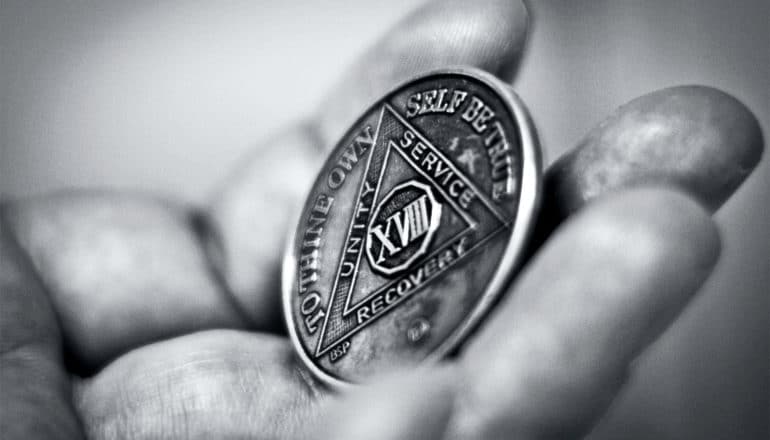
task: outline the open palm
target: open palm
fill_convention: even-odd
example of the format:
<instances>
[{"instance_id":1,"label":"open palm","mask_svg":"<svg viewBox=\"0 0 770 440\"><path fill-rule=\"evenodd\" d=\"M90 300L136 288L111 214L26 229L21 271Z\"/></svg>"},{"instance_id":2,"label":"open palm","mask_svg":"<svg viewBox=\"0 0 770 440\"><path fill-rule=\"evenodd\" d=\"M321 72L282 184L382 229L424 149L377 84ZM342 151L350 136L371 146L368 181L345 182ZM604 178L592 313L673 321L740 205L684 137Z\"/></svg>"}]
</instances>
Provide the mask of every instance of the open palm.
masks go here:
<instances>
[{"instance_id":1,"label":"open palm","mask_svg":"<svg viewBox=\"0 0 770 440\"><path fill-rule=\"evenodd\" d=\"M626 105L593 130L568 154L549 168L533 255L510 291L457 357L443 365L406 374L350 395L334 395L313 380L295 358L282 329L278 269L291 217L328 149L363 109L394 85L418 73L451 65L472 65L509 79L523 53L528 21L525 7L516 0L430 2L402 21L353 66L312 118L263 143L206 207L192 207L148 195L107 192L74 192L4 203L0 231L0 427L1 438L292 438L309 436L339 438L541 438L583 434L591 427L621 387L631 362L675 318L709 274L719 254L719 237L709 214L719 207L748 175L761 156L763 139L755 118L742 104L724 93L704 87L680 87L653 92Z\"/></svg>"}]
</instances>

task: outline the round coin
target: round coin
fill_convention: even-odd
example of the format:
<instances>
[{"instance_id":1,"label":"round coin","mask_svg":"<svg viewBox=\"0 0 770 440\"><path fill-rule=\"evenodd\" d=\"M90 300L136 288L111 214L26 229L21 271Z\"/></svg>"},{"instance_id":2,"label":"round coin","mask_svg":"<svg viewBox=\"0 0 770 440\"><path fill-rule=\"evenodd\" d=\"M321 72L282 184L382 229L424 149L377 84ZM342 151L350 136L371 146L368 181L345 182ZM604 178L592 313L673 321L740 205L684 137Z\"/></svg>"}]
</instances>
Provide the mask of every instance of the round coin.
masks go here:
<instances>
[{"instance_id":1,"label":"round coin","mask_svg":"<svg viewBox=\"0 0 770 440\"><path fill-rule=\"evenodd\" d=\"M509 87L487 73L468 67L431 72L401 85L371 106L341 139L324 164L311 189L290 242L283 265L283 304L289 332L301 359L315 376L331 386L363 382L373 375L435 361L455 349L481 319L510 282L533 223L540 186L541 159L534 131L523 104Z\"/></svg>"}]
</instances>

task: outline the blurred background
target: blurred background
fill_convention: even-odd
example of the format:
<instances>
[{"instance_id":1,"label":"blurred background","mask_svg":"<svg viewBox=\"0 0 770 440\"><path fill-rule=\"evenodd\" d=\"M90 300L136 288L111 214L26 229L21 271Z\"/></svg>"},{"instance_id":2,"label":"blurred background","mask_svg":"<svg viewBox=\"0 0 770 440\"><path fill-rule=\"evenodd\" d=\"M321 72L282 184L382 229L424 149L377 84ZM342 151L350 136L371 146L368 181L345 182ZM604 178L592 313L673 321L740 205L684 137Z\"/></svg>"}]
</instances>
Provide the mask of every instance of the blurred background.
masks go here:
<instances>
[{"instance_id":1,"label":"blurred background","mask_svg":"<svg viewBox=\"0 0 770 440\"><path fill-rule=\"evenodd\" d=\"M53 1L0 0L0 195L17 198L63 188L89 186L129 187L164 193L193 202L203 202L226 173L261 138L314 110L323 93L364 48L421 1L413 0L278 1ZM718 87L738 97L759 116L766 139L770 137L770 2L766 0L584 1L544 0L530 2L534 23L529 49L514 86L528 104L539 129L548 164L576 143L590 127L624 102L654 89L678 84L697 83ZM592 435L591 439L770 439L770 161L767 153L754 174L716 216L722 231L724 252L720 264L702 292L680 319L639 361L630 385Z\"/></svg>"}]
</instances>

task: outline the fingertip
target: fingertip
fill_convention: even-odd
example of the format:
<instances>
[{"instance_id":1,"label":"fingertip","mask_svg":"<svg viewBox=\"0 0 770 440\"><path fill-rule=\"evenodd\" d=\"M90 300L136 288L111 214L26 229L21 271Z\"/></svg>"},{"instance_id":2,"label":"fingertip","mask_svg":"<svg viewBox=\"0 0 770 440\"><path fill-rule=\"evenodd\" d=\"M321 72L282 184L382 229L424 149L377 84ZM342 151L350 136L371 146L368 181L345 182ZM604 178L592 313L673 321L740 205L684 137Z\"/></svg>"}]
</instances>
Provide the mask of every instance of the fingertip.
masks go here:
<instances>
[{"instance_id":1,"label":"fingertip","mask_svg":"<svg viewBox=\"0 0 770 440\"><path fill-rule=\"evenodd\" d=\"M645 184L666 183L689 193L712 212L719 208L738 188L753 170L761 158L764 147L764 140L758 120L749 108L736 98L720 90L705 86L688 85L662 89L640 97L620 107L609 117L588 133L575 150L559 159L546 174L546 206L558 220L578 210L587 202L608 192Z\"/></svg>"},{"instance_id":2,"label":"fingertip","mask_svg":"<svg viewBox=\"0 0 770 440\"><path fill-rule=\"evenodd\" d=\"M764 139L758 119L747 105L736 97L720 89L703 85L683 85L663 89L640 98L640 102L652 112L681 119L681 123L699 129L700 133L686 133L692 135L700 135L703 154L713 158L714 165L720 167L724 173L724 185L734 189L748 176L758 163L762 155L764 147ZM725 200L721 200L715 203L720 204ZM707 203L710 198L704 198ZM729 192L722 197L729 196Z\"/></svg>"},{"instance_id":3,"label":"fingertip","mask_svg":"<svg viewBox=\"0 0 770 440\"><path fill-rule=\"evenodd\" d=\"M390 31L387 36L378 42L372 50L372 55L394 53L398 55L402 65L395 63L390 68L397 72L402 69L410 75L422 70L457 64L472 65L504 78L510 76L523 51L528 35L529 15L525 4L520 0L479 0L472 2L461 0L435 0L427 3L410 14Z\"/></svg>"},{"instance_id":4,"label":"fingertip","mask_svg":"<svg viewBox=\"0 0 770 440\"><path fill-rule=\"evenodd\" d=\"M484 0L474 1L450 0L428 2L408 15L395 25L356 62L322 102L317 115L319 131L324 145L329 147L367 106L398 84L418 74L441 68L453 66L471 66L485 70L504 79L510 79L516 68L525 48L529 19L526 7L521 0Z\"/></svg>"},{"instance_id":5,"label":"fingertip","mask_svg":"<svg viewBox=\"0 0 770 440\"><path fill-rule=\"evenodd\" d=\"M429 12L438 16L436 26L446 26L446 49L455 52L448 54L447 64L470 64L487 71L505 80L511 79L520 60L527 42L530 16L524 2L519 0L484 0L472 2L457 0L449 2L436 1L428 5ZM446 11L447 15L442 17L439 11Z\"/></svg>"},{"instance_id":6,"label":"fingertip","mask_svg":"<svg viewBox=\"0 0 770 440\"><path fill-rule=\"evenodd\" d=\"M716 88L704 86L685 86L680 88L683 92L689 90L694 94L701 94L704 100L712 101L712 106L703 105L702 109L711 107L712 111L710 118L715 126L720 123L725 127L720 131L724 137L723 143L731 150L732 160L727 164L735 167L736 180L742 181L750 174L760 161L764 151L764 138L758 118L747 105L736 97Z\"/></svg>"}]
</instances>

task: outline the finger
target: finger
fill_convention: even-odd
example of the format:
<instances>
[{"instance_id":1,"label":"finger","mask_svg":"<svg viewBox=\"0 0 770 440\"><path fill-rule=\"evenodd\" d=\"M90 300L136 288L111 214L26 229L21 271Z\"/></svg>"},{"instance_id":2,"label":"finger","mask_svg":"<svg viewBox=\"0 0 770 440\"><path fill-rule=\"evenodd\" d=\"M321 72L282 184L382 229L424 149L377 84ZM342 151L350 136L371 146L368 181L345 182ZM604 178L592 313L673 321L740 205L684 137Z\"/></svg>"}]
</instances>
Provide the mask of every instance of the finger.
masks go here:
<instances>
[{"instance_id":1,"label":"finger","mask_svg":"<svg viewBox=\"0 0 770 440\"><path fill-rule=\"evenodd\" d=\"M622 383L630 364L649 342L665 329L698 289L713 267L719 254L719 240L715 226L706 211L683 194L660 188L622 192L591 205L562 227L544 247L462 355L462 364L467 373L469 388L460 404L456 429L462 434L482 432L492 438L569 438L582 434L606 408Z\"/></svg>"},{"instance_id":2,"label":"finger","mask_svg":"<svg viewBox=\"0 0 770 440\"><path fill-rule=\"evenodd\" d=\"M430 2L410 15L393 29L356 63L324 102L313 124L298 125L263 143L236 173L227 180L212 202L210 215L221 239L220 265L230 288L256 328L264 330L275 330L280 320L278 289L278 267L284 248L285 234L293 220L291 214L300 202L323 159L324 148L333 146L334 138L362 111L384 92L406 77L434 67L458 64L475 66L500 74L507 74L518 59L526 37L527 17L525 7L517 0L486 0L471 2Z\"/></svg>"},{"instance_id":3,"label":"finger","mask_svg":"<svg viewBox=\"0 0 770 440\"><path fill-rule=\"evenodd\" d=\"M326 428L316 435L308 438L351 440L367 439L372 440L438 440L443 438L453 408L455 391L456 372L448 368L429 369L395 375L372 386L356 390L349 395L345 395L340 402L331 405L319 416Z\"/></svg>"},{"instance_id":4,"label":"finger","mask_svg":"<svg viewBox=\"0 0 770 440\"><path fill-rule=\"evenodd\" d=\"M540 241L562 220L589 201L601 195L618 189L646 183L664 183L673 185L689 193L710 210L714 211L731 195L753 170L762 155L764 141L758 121L751 111L735 98L716 89L700 86L680 86L657 91L636 99L621 107L611 116L592 130L573 151L564 156L551 166L546 175L543 209L537 235Z\"/></svg>"},{"instance_id":5,"label":"finger","mask_svg":"<svg viewBox=\"0 0 770 440\"><path fill-rule=\"evenodd\" d=\"M211 330L197 333L139 348L120 357L91 379L82 381L76 388L75 403L81 415L85 431L90 439L115 438L148 439L232 439L251 438L260 439L293 438L304 423L311 423L313 410L321 397L316 395L302 372L294 363L292 350L287 340L274 336L226 330Z\"/></svg>"},{"instance_id":6,"label":"finger","mask_svg":"<svg viewBox=\"0 0 770 440\"><path fill-rule=\"evenodd\" d=\"M61 337L52 306L30 264L8 230L4 221L0 217L0 436L4 439L73 439L82 438L81 430L70 399L69 379L64 369L61 350Z\"/></svg>"},{"instance_id":7,"label":"finger","mask_svg":"<svg viewBox=\"0 0 770 440\"><path fill-rule=\"evenodd\" d=\"M479 0L471 2L460 0L430 1L409 15L388 32L386 36L360 57L322 103L318 112L318 126L323 145L330 147L343 132L369 105L394 86L416 74L438 68L461 65L478 67L504 78L510 78L523 52L527 36L528 16L525 6L520 0Z\"/></svg>"},{"instance_id":8,"label":"finger","mask_svg":"<svg viewBox=\"0 0 770 440\"><path fill-rule=\"evenodd\" d=\"M143 196L103 192L63 194L8 204L4 211L10 227L36 268L58 317L71 367L82 374L97 369L107 361L135 346L203 328L244 326L244 322L223 290L210 266L194 228L191 212L182 206Z\"/></svg>"},{"instance_id":9,"label":"finger","mask_svg":"<svg viewBox=\"0 0 770 440\"><path fill-rule=\"evenodd\" d=\"M209 213L216 235L210 235L210 248L220 250L211 254L219 255L214 261L239 306L250 319L253 327L260 330L276 331L282 328L280 308L279 264L285 247L285 241L299 206L300 199L305 195L323 158L312 128L306 125L291 128L268 141L244 162L243 166L230 176L212 202Z\"/></svg>"}]
</instances>

